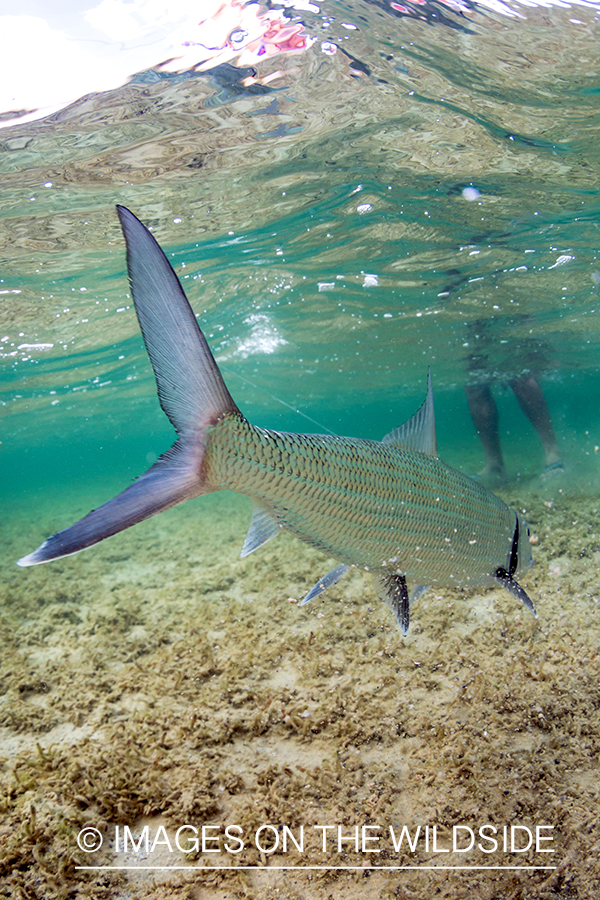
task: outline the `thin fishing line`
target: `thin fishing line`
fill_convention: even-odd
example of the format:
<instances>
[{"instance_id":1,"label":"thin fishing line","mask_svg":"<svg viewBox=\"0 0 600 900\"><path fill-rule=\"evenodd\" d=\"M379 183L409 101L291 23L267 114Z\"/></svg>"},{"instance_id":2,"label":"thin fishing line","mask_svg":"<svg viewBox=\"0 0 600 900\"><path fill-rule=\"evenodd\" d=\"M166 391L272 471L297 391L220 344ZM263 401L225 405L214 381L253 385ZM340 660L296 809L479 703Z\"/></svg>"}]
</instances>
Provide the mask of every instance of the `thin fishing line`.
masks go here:
<instances>
[{"instance_id":1,"label":"thin fishing line","mask_svg":"<svg viewBox=\"0 0 600 900\"><path fill-rule=\"evenodd\" d=\"M240 379L257 390L260 391L285 407L304 418L333 436L338 436L332 430L307 414L287 403L287 402L276 396L264 388L256 384L249 379L234 370L230 370L226 367L220 367L229 374L233 374Z\"/></svg>"}]
</instances>

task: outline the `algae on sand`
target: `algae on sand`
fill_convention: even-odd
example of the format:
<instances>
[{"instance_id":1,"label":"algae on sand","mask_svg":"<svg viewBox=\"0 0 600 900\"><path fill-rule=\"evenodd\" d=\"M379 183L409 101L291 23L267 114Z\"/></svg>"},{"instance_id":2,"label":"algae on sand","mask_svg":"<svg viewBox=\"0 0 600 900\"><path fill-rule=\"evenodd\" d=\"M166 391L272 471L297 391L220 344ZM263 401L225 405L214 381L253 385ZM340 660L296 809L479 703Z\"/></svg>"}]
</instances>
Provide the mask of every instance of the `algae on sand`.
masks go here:
<instances>
[{"instance_id":1,"label":"algae on sand","mask_svg":"<svg viewBox=\"0 0 600 900\"><path fill-rule=\"evenodd\" d=\"M507 500L526 512L538 542L527 584L540 615L536 621L500 589L475 593L431 590L415 608L411 632L405 640L365 574L357 573L302 610L296 602L327 564L320 554L285 534L245 561L238 556L250 509L234 495L216 495L167 513L78 556L7 576L1 588L2 642L0 728L0 896L28 897L256 898L364 898L464 897L468 889L481 898L594 898L600 882L597 848L600 740L599 633L597 556L600 552L600 514L594 498L557 493L553 500L513 493ZM552 854L460 852L393 851L388 829L438 825L438 849L448 847L453 826L553 825ZM289 840L286 852L260 852L249 839L242 853L225 851L224 828L236 824L250 837L264 824L263 848L286 826L297 838L303 825L307 841L302 852ZM211 826L219 853L170 853L164 834L173 843L181 825ZM345 840L340 853L332 829L325 854L318 826L339 824L350 837L356 825L380 826L377 854ZM77 865L229 865L237 871L79 871ZM153 854L113 851L116 825L138 835L164 835ZM380 871L380 866L489 865L556 865L552 870ZM105 836L105 850L87 855L77 847L78 831L91 824ZM4 542L15 559L35 528L15 518ZM322 866L326 864L359 870L242 870L239 866ZM34 527L51 533L59 510L42 509Z\"/></svg>"}]
</instances>

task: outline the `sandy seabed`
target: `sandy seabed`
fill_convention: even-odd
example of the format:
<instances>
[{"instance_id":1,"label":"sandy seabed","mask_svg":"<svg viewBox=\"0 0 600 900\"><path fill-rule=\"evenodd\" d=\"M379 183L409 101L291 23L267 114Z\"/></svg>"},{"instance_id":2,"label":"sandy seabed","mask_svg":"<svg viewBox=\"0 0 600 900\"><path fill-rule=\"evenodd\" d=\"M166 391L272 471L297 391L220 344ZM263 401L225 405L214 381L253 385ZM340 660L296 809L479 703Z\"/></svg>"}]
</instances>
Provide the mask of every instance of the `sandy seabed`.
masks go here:
<instances>
[{"instance_id":1,"label":"sandy seabed","mask_svg":"<svg viewBox=\"0 0 600 900\"><path fill-rule=\"evenodd\" d=\"M229 494L203 498L145 523L81 555L29 570L12 569L12 561L92 506L39 508L34 522L26 510L5 516L3 530L4 577L0 590L0 897L37 898L70 897L209 900L243 898L332 900L390 898L597 898L600 890L600 575L600 496L558 487L558 483L540 493L521 485L506 492L506 499L525 512L534 533L536 567L522 579L538 610L537 620L501 589L472 593L431 589L413 609L410 635L404 640L366 574L355 571L304 609L297 602L332 563L319 553L284 534L243 561L238 557L250 514L248 502ZM97 853L80 850L77 837L88 828L96 828L104 844ZM178 869L85 869L79 866L195 866ZM90 849L99 836L88 830L80 839Z\"/></svg>"}]
</instances>

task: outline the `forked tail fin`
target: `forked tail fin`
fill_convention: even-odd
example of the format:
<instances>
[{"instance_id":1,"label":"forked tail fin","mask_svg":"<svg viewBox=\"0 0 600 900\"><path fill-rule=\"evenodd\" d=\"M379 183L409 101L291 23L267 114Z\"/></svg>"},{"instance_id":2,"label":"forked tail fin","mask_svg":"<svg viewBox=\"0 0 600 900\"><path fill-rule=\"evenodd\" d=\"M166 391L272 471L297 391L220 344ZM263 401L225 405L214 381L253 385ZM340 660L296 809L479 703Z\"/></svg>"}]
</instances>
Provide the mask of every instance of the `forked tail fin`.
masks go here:
<instances>
[{"instance_id":1,"label":"forked tail fin","mask_svg":"<svg viewBox=\"0 0 600 900\"><path fill-rule=\"evenodd\" d=\"M217 365L176 275L162 250L152 235L127 208L116 206L127 245L127 262L130 284L137 314L147 350L155 373L159 399L162 407L180 437L187 440L194 436L200 437L206 426L217 421L226 413L240 413L225 385Z\"/></svg>"},{"instance_id":2,"label":"forked tail fin","mask_svg":"<svg viewBox=\"0 0 600 900\"><path fill-rule=\"evenodd\" d=\"M203 462L206 429L228 414L240 414L223 381L221 374L173 269L153 236L128 209L116 206L126 241L129 278L136 311L148 353L155 373L160 404L179 435L177 441L147 472L118 496L92 512L67 529L46 540L37 550L17 561L20 566L29 566L73 554L174 505L210 490L203 480Z\"/></svg>"}]
</instances>

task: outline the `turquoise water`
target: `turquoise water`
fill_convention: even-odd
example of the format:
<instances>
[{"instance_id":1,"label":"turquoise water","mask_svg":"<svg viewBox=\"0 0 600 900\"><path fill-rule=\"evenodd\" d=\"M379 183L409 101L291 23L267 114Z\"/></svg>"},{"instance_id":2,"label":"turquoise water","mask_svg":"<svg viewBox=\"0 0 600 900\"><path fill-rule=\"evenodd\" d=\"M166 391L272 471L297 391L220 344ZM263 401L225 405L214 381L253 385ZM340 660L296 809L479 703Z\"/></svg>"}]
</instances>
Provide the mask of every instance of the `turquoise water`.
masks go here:
<instances>
[{"instance_id":1,"label":"turquoise water","mask_svg":"<svg viewBox=\"0 0 600 900\"><path fill-rule=\"evenodd\" d=\"M328 1L287 8L288 24L310 40L272 56L217 56L196 72L188 65L159 67L166 54L128 71L130 82L78 91L74 68L72 94L61 107L19 118L12 105L0 119L0 433L2 460L2 562L10 590L8 623L42 576L15 569L14 562L48 536L124 488L172 444L173 431L160 409L127 283L125 249L113 205L125 204L153 231L177 272L237 404L251 421L269 428L380 438L411 415L424 399L428 366L433 378L440 456L469 475L482 469L485 458L467 407L464 384L489 380L498 404L510 502L527 507L545 464L540 441L507 386L509 379L533 372L544 389L565 467L564 477L538 516L547 515L559 493L594 503L600 492L600 201L599 12L591 3L547 7L432 3L382 4ZM44 578L78 577L93 605L93 579L85 582L85 556L44 570ZM566 560L593 556L597 544L577 547L557 532L553 540ZM230 506L194 503L194 514L205 529ZM242 546L245 505L231 526L231 560ZM322 574L306 562L294 591ZM169 520L174 528L194 527L189 513ZM133 37L115 49L126 68ZM65 8L55 26L83 19ZM273 570L280 577L287 563L276 557ZM127 543L133 563L142 546ZM119 536L109 546L118 554Z\"/></svg>"},{"instance_id":2,"label":"turquoise water","mask_svg":"<svg viewBox=\"0 0 600 900\"><path fill-rule=\"evenodd\" d=\"M338 433L377 437L407 416L423 394L427 367L431 365L437 400L441 447L455 461L476 444L461 394L475 355L480 357L475 378L539 372L565 434L596 427L598 346L598 221L595 62L595 14L585 9L577 26L571 11L530 12L531 24L487 15L470 24L457 16L459 31L387 16L365 4L366 25L344 33L343 48L370 71L348 68L348 56L328 57L314 46L304 55L283 60L290 71L257 94L248 89L224 94L210 73L177 82L175 77L98 96L40 121L4 129L2 235L4 453L12 470L11 451L50 452L49 434L62 436L62 464L79 466L78 444L123 437L117 456L142 439L155 454L168 442L153 396L154 386L127 291L123 244L112 207L116 201L132 207L168 250L238 403L251 418L268 426L297 430L320 430L281 404L285 403ZM522 429L502 422L508 454ZM461 191L476 186L479 198L468 201ZM317 28L316 13L307 13L306 29ZM338 5L332 27L341 28Z\"/></svg>"}]
</instances>

